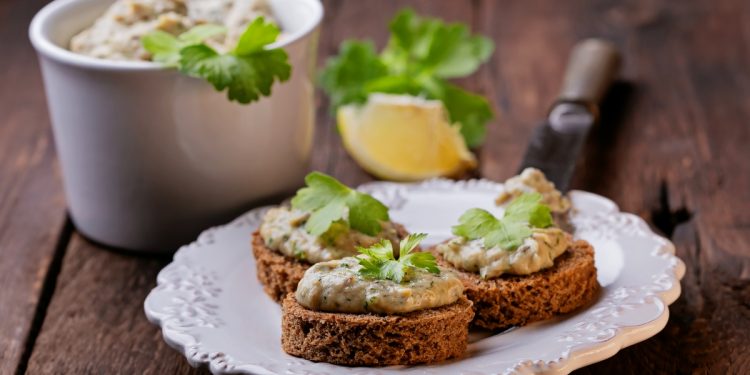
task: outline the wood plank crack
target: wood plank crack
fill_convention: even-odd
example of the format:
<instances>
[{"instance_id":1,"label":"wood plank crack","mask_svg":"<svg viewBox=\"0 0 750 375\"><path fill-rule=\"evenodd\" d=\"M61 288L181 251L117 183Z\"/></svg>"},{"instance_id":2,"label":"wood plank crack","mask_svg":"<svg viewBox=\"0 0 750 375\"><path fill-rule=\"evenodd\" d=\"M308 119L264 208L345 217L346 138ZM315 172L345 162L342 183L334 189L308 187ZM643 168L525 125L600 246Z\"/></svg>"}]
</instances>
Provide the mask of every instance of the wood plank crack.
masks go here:
<instances>
[{"instance_id":1,"label":"wood plank crack","mask_svg":"<svg viewBox=\"0 0 750 375\"><path fill-rule=\"evenodd\" d=\"M658 206L651 211L651 221L660 231L671 239L677 226L692 220L693 214L688 208L683 205L674 208L670 206L670 198L666 180L662 180L659 187L659 193Z\"/></svg>"},{"instance_id":2,"label":"wood plank crack","mask_svg":"<svg viewBox=\"0 0 750 375\"><path fill-rule=\"evenodd\" d=\"M66 216L65 222L56 242L55 249L53 256L43 282L39 300L36 306L31 324L16 371L17 375L25 374L32 354L38 337L41 331L47 312L50 303L54 294L62 267L63 260L74 230L74 226L69 216Z\"/></svg>"}]
</instances>

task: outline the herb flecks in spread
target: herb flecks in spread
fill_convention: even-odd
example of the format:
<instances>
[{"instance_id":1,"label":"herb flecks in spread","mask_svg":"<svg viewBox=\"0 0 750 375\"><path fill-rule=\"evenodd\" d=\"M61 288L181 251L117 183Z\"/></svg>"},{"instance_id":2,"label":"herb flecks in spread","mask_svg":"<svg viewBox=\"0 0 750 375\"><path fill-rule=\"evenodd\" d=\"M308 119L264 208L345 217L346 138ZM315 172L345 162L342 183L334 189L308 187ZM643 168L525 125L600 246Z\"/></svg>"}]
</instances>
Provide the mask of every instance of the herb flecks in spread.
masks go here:
<instances>
[{"instance_id":1,"label":"herb flecks in spread","mask_svg":"<svg viewBox=\"0 0 750 375\"><path fill-rule=\"evenodd\" d=\"M504 189L500 196L497 198L496 203L500 205L505 204L525 193L536 192L542 194L542 203L548 206L553 213L562 213L566 212L570 209L571 204L568 198L562 195L560 191L556 190L554 184L546 179L544 175L540 170L533 168L525 168L522 173L507 180L504 184Z\"/></svg>"},{"instance_id":2,"label":"herb flecks in spread","mask_svg":"<svg viewBox=\"0 0 750 375\"><path fill-rule=\"evenodd\" d=\"M369 235L376 235L381 229L381 222L389 220L388 208L379 201L368 194L359 192L344 185L332 177L318 172L313 172L306 176L305 180L307 187L300 189L292 200L292 208L313 213L304 225L310 234L318 236L326 232L333 223L345 220L351 228Z\"/></svg>"},{"instance_id":3,"label":"herb flecks in spread","mask_svg":"<svg viewBox=\"0 0 750 375\"><path fill-rule=\"evenodd\" d=\"M304 228L311 214L304 211L291 209L287 207L277 207L269 210L265 215L259 230L262 237L267 247L282 254L310 263L315 263L337 259L358 254L357 247L370 246L382 240L388 240L397 245L399 240L399 231L391 221L381 222L381 231L373 237L355 230L351 230L345 222L341 221L333 223L329 229L319 236L312 235Z\"/></svg>"},{"instance_id":4,"label":"herb flecks in spread","mask_svg":"<svg viewBox=\"0 0 750 375\"><path fill-rule=\"evenodd\" d=\"M182 72L191 76L204 79L213 85L217 91L227 90L228 100L244 103L249 103L271 94L271 88L276 81L282 82L288 80L291 74L291 67L288 62L288 55L282 48L268 49L267 46L275 41L281 30L274 24L266 21L262 16L250 23L239 39L236 46L227 53L221 53L203 42L209 38L222 32L222 27L203 25L187 31L175 37L168 33L155 31L142 37L144 46L154 56L154 60L178 69Z\"/></svg>"},{"instance_id":5,"label":"herb flecks in spread","mask_svg":"<svg viewBox=\"0 0 750 375\"><path fill-rule=\"evenodd\" d=\"M399 258L395 259L392 243L384 240L379 243L367 248L359 247L358 251L362 254L357 257L359 263L362 267L358 272L363 276L376 279L391 280L399 283L412 277L418 270L422 270L436 274L441 274L435 259L431 253L421 252L412 252L427 235L425 234L413 234L400 241Z\"/></svg>"},{"instance_id":6,"label":"herb flecks in spread","mask_svg":"<svg viewBox=\"0 0 750 375\"><path fill-rule=\"evenodd\" d=\"M347 187L332 177L318 172L314 172L305 177L307 187L300 189L292 200L292 208L282 207L272 209L267 212L260 227L260 234L267 247L291 257L313 263L357 255L357 247L368 247L382 241L387 241L395 246L399 244L399 228L389 220L387 207L371 196Z\"/></svg>"},{"instance_id":7,"label":"herb flecks in spread","mask_svg":"<svg viewBox=\"0 0 750 375\"><path fill-rule=\"evenodd\" d=\"M526 275L554 265L554 259L564 253L571 243L571 236L558 228L550 227L552 219L549 207L541 203L542 197L540 193L523 193L508 205L502 218L497 218L487 211L476 208L468 210L459 220L459 225L453 227L453 233L458 237L436 247L444 259L458 268L466 271L479 273L483 278L493 278L506 273L520 275Z\"/></svg>"},{"instance_id":8,"label":"herb flecks in spread","mask_svg":"<svg viewBox=\"0 0 750 375\"><path fill-rule=\"evenodd\" d=\"M452 124L460 124L460 130L468 147L478 146L484 140L486 123L494 117L488 101L483 97L466 91L448 82L449 79L467 76L476 71L481 64L488 60L494 48L493 42L485 37L471 34L465 25L455 23L447 24L437 19L419 17L413 11L408 10L398 13L390 25L391 37L385 49L379 55L371 42L351 40L343 43L338 56L329 60L321 76L321 85L331 98L333 108L349 104L363 104L371 93L405 94L439 100L443 103Z\"/></svg>"},{"instance_id":9,"label":"herb flecks in spread","mask_svg":"<svg viewBox=\"0 0 750 375\"><path fill-rule=\"evenodd\" d=\"M463 284L451 271L438 268L431 254L412 251L424 237L424 235L410 236L402 241L399 259L394 259L391 247L383 242L367 249L360 249L361 255L317 264L308 269L299 284L295 295L298 302L309 309L334 312L396 314L448 305L458 300L463 295Z\"/></svg>"}]
</instances>

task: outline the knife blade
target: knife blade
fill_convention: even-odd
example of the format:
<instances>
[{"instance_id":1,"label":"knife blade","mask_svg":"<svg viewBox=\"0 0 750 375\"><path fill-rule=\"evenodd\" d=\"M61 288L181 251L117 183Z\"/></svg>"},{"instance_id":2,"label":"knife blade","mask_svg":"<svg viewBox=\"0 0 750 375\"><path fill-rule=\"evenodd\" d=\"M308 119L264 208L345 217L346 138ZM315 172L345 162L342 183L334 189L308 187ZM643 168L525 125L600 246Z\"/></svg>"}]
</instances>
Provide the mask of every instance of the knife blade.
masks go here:
<instances>
[{"instance_id":1,"label":"knife blade","mask_svg":"<svg viewBox=\"0 0 750 375\"><path fill-rule=\"evenodd\" d=\"M589 132L598 119L598 106L616 75L620 62L619 53L611 43L600 39L587 39L576 44L570 56L560 94L552 106L545 121L534 129L522 161L520 171L528 167L538 168L554 183L557 189L563 192L567 191L576 163Z\"/></svg>"}]
</instances>

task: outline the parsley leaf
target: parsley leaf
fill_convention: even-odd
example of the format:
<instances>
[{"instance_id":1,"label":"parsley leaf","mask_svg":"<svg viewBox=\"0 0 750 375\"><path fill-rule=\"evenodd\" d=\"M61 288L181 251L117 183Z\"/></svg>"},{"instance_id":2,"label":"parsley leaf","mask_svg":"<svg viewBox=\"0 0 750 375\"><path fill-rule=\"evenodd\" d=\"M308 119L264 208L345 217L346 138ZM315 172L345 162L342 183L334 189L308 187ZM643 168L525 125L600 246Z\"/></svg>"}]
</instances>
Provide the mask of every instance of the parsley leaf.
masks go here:
<instances>
[{"instance_id":1,"label":"parsley leaf","mask_svg":"<svg viewBox=\"0 0 750 375\"><path fill-rule=\"evenodd\" d=\"M452 123L460 125L461 132L468 146L475 147L481 144L484 139L486 125L494 116L489 102L481 96L473 94L447 82L446 79L463 77L474 73L480 65L488 60L494 49L493 41L485 37L470 34L469 30L464 24L447 24L437 19L420 17L410 10L404 10L396 15L390 25L391 36L387 45L381 53L377 54L372 43L352 40L342 43L338 56L329 59L320 76L320 84L331 99L332 110L342 105L364 103L370 93L378 92L419 96L442 101Z\"/></svg>"},{"instance_id":2,"label":"parsley leaf","mask_svg":"<svg viewBox=\"0 0 750 375\"><path fill-rule=\"evenodd\" d=\"M459 219L459 224L452 228L454 234L471 240L483 238L485 247L489 248L497 246L506 250L513 250L522 244L524 240L532 235L532 228L544 228L552 225L552 219L549 207L541 203L542 197L540 193L524 193L509 204L506 209L502 219L498 219L486 210L475 208L467 210Z\"/></svg>"},{"instance_id":3,"label":"parsley leaf","mask_svg":"<svg viewBox=\"0 0 750 375\"><path fill-rule=\"evenodd\" d=\"M178 67L179 57L179 52L182 47L178 39L174 36L161 30L158 30L143 36L141 41L145 49L152 54L153 61L159 62L167 66L174 67Z\"/></svg>"},{"instance_id":4,"label":"parsley leaf","mask_svg":"<svg viewBox=\"0 0 750 375\"><path fill-rule=\"evenodd\" d=\"M141 42L146 50L152 54L153 61L159 62L167 66L174 67L179 67L180 56L180 52L183 48L194 45L201 44L205 40L218 35L226 33L226 28L222 26L211 24L202 24L194 27L176 37L173 35L163 31L157 30L143 36Z\"/></svg>"},{"instance_id":5,"label":"parsley leaf","mask_svg":"<svg viewBox=\"0 0 750 375\"><path fill-rule=\"evenodd\" d=\"M162 31L151 32L142 38L143 47L153 55L153 60L168 66L177 68L184 73L194 77L206 79L218 91L227 90L227 96L230 100L245 104L258 100L263 96L269 96L275 80L281 82L288 80L291 74L291 67L288 62L288 54L282 49L266 49L267 46L275 41L281 32L275 24L265 21L262 16L250 23L239 39L237 46L230 53L221 54L203 42L207 39L226 32L225 27L214 25L203 25L197 26L176 37Z\"/></svg>"},{"instance_id":6,"label":"parsley leaf","mask_svg":"<svg viewBox=\"0 0 750 375\"><path fill-rule=\"evenodd\" d=\"M373 236L380 232L381 228L380 222L389 220L388 208L379 201L368 194L359 192L344 185L334 178L319 172L312 172L306 176L305 180L307 187L300 189L291 202L293 209L313 212L307 221L305 227L310 234L320 236L336 221L346 218L350 227L365 234Z\"/></svg>"},{"instance_id":7,"label":"parsley leaf","mask_svg":"<svg viewBox=\"0 0 750 375\"><path fill-rule=\"evenodd\" d=\"M414 11L408 9L398 13L390 24L391 37L384 52L384 58L402 72L418 70L425 71L441 78L455 78L470 75L478 69L479 65L488 59L493 51L494 45L492 41L484 36L472 36L466 26L458 23L446 24L437 19L418 17Z\"/></svg>"},{"instance_id":8,"label":"parsley leaf","mask_svg":"<svg viewBox=\"0 0 750 375\"><path fill-rule=\"evenodd\" d=\"M332 108L349 103L361 103L365 102L369 93L361 83L382 77L387 74L387 69L376 53L374 45L370 42L350 41L344 41L340 48L339 56L330 58L320 76L320 84L330 97Z\"/></svg>"},{"instance_id":9,"label":"parsley leaf","mask_svg":"<svg viewBox=\"0 0 750 375\"><path fill-rule=\"evenodd\" d=\"M207 39L211 38L218 35L225 34L227 30L224 26L213 24L201 24L203 25L198 25L183 33L178 36L179 41L183 42L187 45L197 44L201 43Z\"/></svg>"},{"instance_id":10,"label":"parsley leaf","mask_svg":"<svg viewBox=\"0 0 750 375\"><path fill-rule=\"evenodd\" d=\"M464 90L457 86L449 84L444 84L442 94L439 98L443 101L450 118L451 122L461 124L460 131L466 142L471 148L480 145L484 140L486 133L486 125L494 116L488 100L481 96Z\"/></svg>"},{"instance_id":11,"label":"parsley leaf","mask_svg":"<svg viewBox=\"0 0 750 375\"><path fill-rule=\"evenodd\" d=\"M425 252L412 252L427 235L425 234L412 234L403 239L400 243L400 248L398 261L394 257L392 244L389 240L384 240L368 248L358 247L358 251L362 254L356 258L361 266L359 273L364 276L370 278L390 280L400 283L405 280L406 276L411 270L418 269L422 269L435 274L439 274L440 272L435 259L431 253Z\"/></svg>"},{"instance_id":12,"label":"parsley leaf","mask_svg":"<svg viewBox=\"0 0 750 375\"><path fill-rule=\"evenodd\" d=\"M550 208L546 205L541 203L543 196L538 193L525 193L513 200L507 207L504 214L504 219L516 222L528 222L532 227L544 228L553 224Z\"/></svg>"}]
</instances>

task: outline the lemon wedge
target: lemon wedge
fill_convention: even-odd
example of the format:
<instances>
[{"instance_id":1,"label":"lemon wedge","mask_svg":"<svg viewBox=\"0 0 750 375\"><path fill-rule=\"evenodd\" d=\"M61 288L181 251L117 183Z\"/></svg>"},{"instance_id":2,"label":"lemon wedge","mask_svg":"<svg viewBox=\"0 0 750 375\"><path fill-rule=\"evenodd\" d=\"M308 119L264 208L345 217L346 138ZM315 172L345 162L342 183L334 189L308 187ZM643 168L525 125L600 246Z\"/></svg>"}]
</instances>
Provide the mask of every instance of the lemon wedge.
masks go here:
<instances>
[{"instance_id":1,"label":"lemon wedge","mask_svg":"<svg viewBox=\"0 0 750 375\"><path fill-rule=\"evenodd\" d=\"M378 94L371 94L364 105L349 105L340 107L337 113L338 126L345 148L360 166L379 178L398 181L415 181L434 177L458 175L476 166L476 159L466 146L457 126L452 126L449 122L442 102L404 95Z\"/></svg>"}]
</instances>

